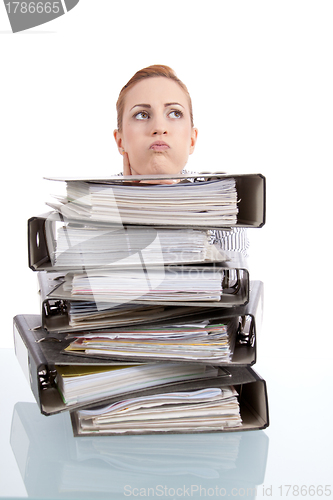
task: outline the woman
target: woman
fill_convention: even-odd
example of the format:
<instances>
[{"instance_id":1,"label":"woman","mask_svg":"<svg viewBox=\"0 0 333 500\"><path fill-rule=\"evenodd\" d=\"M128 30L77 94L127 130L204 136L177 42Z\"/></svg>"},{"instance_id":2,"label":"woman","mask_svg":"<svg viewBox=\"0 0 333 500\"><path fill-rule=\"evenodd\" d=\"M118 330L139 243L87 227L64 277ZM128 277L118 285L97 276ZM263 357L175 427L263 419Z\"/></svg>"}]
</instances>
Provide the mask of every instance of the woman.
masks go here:
<instances>
[{"instance_id":1,"label":"woman","mask_svg":"<svg viewBox=\"0 0 333 500\"><path fill-rule=\"evenodd\" d=\"M193 125L193 118L191 98L186 87L177 77L172 69L167 66L154 65L137 72L121 90L117 103L117 109L118 117L117 121L118 129L113 132L119 151L123 156L123 175L178 174L182 172L188 160L189 155L193 153L197 138L198 131Z\"/></svg>"},{"instance_id":2,"label":"woman","mask_svg":"<svg viewBox=\"0 0 333 500\"><path fill-rule=\"evenodd\" d=\"M184 168L188 160L189 155L193 153L197 139L198 132L193 123L193 114L191 98L187 88L170 67L162 65L152 65L137 72L121 90L117 103L117 129L113 132L119 152L123 155L123 175L140 175L173 174L186 173ZM248 242L245 229L232 228L224 231L220 230L212 231L212 242L218 242L223 250L238 251L246 255L248 246ZM165 180L158 182L169 183L178 182Z\"/></svg>"}]
</instances>

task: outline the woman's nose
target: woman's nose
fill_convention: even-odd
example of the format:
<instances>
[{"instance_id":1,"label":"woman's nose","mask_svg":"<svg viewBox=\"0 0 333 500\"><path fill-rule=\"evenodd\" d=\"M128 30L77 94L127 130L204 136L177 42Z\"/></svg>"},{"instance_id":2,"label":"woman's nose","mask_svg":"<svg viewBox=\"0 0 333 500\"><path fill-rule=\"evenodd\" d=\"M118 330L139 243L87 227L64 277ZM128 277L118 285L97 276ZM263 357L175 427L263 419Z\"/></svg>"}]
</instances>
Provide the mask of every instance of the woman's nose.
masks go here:
<instances>
[{"instance_id":1,"label":"woman's nose","mask_svg":"<svg viewBox=\"0 0 333 500\"><path fill-rule=\"evenodd\" d=\"M158 119L157 118L153 121L152 126L152 135L163 135L167 134L167 125L163 119L162 118Z\"/></svg>"},{"instance_id":2,"label":"woman's nose","mask_svg":"<svg viewBox=\"0 0 333 500\"><path fill-rule=\"evenodd\" d=\"M158 130L154 130L153 135L162 135L167 134L167 131L162 129L156 129Z\"/></svg>"}]
</instances>

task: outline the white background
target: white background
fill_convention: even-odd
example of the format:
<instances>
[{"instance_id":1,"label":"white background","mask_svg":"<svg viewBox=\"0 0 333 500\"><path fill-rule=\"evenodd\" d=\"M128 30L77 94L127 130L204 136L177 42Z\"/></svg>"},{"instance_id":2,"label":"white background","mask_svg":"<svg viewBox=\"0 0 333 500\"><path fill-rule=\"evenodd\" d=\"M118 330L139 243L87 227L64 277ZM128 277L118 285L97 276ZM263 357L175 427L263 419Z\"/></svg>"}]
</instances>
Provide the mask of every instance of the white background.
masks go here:
<instances>
[{"instance_id":1,"label":"white background","mask_svg":"<svg viewBox=\"0 0 333 500\"><path fill-rule=\"evenodd\" d=\"M46 211L45 201L50 198L53 187L43 176L72 175L106 175L120 171L122 164L112 134L116 124L115 103L121 88L138 69L154 63L169 64L188 86L193 101L195 125L200 129L197 147L188 164L193 171L262 172L267 177L267 224L263 229L250 231L252 276L264 280L266 287L266 332L261 344L278 347L286 339L295 348L301 343L301 354L322 353L322 342L331 347L332 329L329 318L331 265L330 210L331 206L333 106L332 31L333 7L331 2L284 1L216 2L170 1L164 5L153 2L122 2L81 0L73 10L58 19L29 31L11 34L4 6L0 6L2 70L1 87L2 243L1 248L3 321L0 345L11 346L11 321L14 314L39 313L36 276L27 266L26 224L29 217Z\"/></svg>"},{"instance_id":2,"label":"white background","mask_svg":"<svg viewBox=\"0 0 333 500\"><path fill-rule=\"evenodd\" d=\"M315 477L323 484L329 484L332 460L324 443L317 444L311 455L307 449L309 425L322 420L322 400L306 404L304 415L311 409L311 422L303 420L303 409L295 417L286 417L287 404L305 404L295 394L315 395L319 384L321 397L328 402L332 380L332 321L331 317L332 245L331 231L333 99L333 5L331 1L257 0L218 1L170 0L164 2L146 1L81 0L73 10L56 20L26 32L12 34L4 6L0 4L1 77L0 146L2 190L1 259L1 347L12 347L12 317L17 314L38 313L37 278L27 264L27 219L45 211L44 201L50 198L52 188L43 176L107 175L120 172L122 164L112 134L116 124L115 103L121 88L138 69L156 63L170 65L187 85L193 100L195 125L200 129L197 148L188 165L191 170L263 173L267 180L267 221L264 228L250 231L252 276L265 282L264 324L258 347L258 370L268 382L272 423L268 431L272 445L266 482L268 486L276 479L275 488L284 481L313 484ZM287 446L292 454L296 448L303 454L297 463L282 458ZM315 456L325 449L326 454L314 477ZM276 439L282 422L285 426L287 444ZM278 476L273 457L280 455ZM324 422L329 423L326 402ZM299 431L294 442L296 427Z\"/></svg>"},{"instance_id":3,"label":"white background","mask_svg":"<svg viewBox=\"0 0 333 500\"><path fill-rule=\"evenodd\" d=\"M189 168L200 171L259 172L267 177L267 224L262 230L251 230L253 277L262 279L266 284L265 334L261 342L262 349L276 350L286 342L302 356L327 355L332 345L332 329L329 312L331 305L331 249L330 226L332 169L333 93L332 49L333 45L333 6L331 2L297 1L170 1L163 3L148 1L81 0L71 12L49 23L25 32L12 34L4 5L0 5L1 79L1 106L0 115L2 202L1 246L2 310L1 346L12 346L12 318L14 314L39 313L36 276L27 266L26 224L28 218L46 211L44 203L53 191L49 182L42 180L43 176L107 175L121 171L122 159L116 149L112 133L116 125L115 103L121 88L138 69L151 64L160 63L170 65L187 85L193 100L195 125L200 129L196 152L190 157Z\"/></svg>"}]
</instances>

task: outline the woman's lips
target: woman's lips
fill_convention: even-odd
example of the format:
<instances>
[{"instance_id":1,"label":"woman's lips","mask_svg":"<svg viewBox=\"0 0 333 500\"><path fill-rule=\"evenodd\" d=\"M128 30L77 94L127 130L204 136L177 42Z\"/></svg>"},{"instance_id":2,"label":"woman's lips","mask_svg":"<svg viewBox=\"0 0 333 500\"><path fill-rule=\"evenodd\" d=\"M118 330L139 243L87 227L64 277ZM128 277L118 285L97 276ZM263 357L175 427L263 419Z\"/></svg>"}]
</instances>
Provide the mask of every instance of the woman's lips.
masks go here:
<instances>
[{"instance_id":1,"label":"woman's lips","mask_svg":"<svg viewBox=\"0 0 333 500\"><path fill-rule=\"evenodd\" d=\"M169 145L166 143L162 141L154 141L156 142L152 143L149 149L151 149L155 151L164 151L170 149Z\"/></svg>"}]
</instances>

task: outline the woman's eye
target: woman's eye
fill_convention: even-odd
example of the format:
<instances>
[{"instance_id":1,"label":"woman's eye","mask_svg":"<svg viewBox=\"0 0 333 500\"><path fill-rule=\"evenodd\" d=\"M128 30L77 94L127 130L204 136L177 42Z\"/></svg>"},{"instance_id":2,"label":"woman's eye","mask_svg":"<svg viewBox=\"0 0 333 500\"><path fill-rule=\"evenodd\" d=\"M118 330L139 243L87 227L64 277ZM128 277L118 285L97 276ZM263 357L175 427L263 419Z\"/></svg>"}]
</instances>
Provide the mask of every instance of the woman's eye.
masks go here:
<instances>
[{"instance_id":1,"label":"woman's eye","mask_svg":"<svg viewBox=\"0 0 333 500\"><path fill-rule=\"evenodd\" d=\"M174 110L169 113L169 117L174 118L180 118L184 115L183 114L180 110Z\"/></svg>"},{"instance_id":2,"label":"woman's eye","mask_svg":"<svg viewBox=\"0 0 333 500\"><path fill-rule=\"evenodd\" d=\"M135 118L140 120L144 120L149 118L149 116L147 112L146 111L142 111L140 112L136 114L135 113Z\"/></svg>"}]
</instances>

